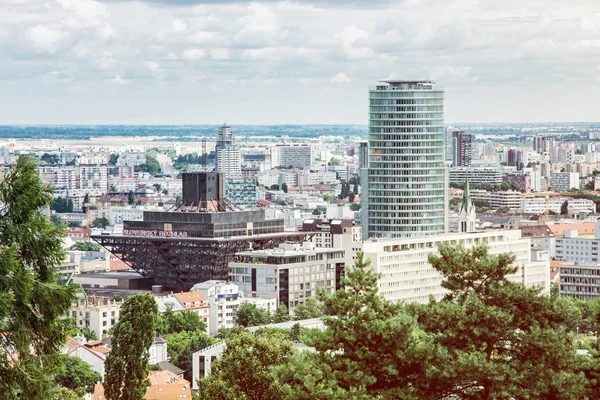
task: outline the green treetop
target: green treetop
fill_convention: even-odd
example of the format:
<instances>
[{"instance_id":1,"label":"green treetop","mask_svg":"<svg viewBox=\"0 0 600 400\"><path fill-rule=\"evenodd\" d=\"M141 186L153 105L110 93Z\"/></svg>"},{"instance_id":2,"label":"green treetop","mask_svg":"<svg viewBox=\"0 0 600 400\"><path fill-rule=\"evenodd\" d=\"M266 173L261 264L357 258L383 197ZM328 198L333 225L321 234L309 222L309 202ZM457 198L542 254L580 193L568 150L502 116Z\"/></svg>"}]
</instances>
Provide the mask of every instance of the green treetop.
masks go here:
<instances>
[{"instance_id":1,"label":"green treetop","mask_svg":"<svg viewBox=\"0 0 600 400\"><path fill-rule=\"evenodd\" d=\"M55 269L64 259L65 254L62 247L63 229L53 225L44 213L52 200L52 189L42 182L37 169L37 164L28 157L21 157L0 184L0 293L0 392L3 398L36 399L49 398L52 386L50 378L60 365L59 353L71 328L70 320L65 317L75 298L74 288L58 285Z\"/></svg>"},{"instance_id":2,"label":"green treetop","mask_svg":"<svg viewBox=\"0 0 600 400\"><path fill-rule=\"evenodd\" d=\"M150 383L148 377L148 351L153 341L155 333L155 321L157 317L157 305L152 295L148 293L128 297L121 307L120 320L114 328L111 343L112 347L105 364L106 371L104 387L107 400L139 400L143 398Z\"/></svg>"}]
</instances>

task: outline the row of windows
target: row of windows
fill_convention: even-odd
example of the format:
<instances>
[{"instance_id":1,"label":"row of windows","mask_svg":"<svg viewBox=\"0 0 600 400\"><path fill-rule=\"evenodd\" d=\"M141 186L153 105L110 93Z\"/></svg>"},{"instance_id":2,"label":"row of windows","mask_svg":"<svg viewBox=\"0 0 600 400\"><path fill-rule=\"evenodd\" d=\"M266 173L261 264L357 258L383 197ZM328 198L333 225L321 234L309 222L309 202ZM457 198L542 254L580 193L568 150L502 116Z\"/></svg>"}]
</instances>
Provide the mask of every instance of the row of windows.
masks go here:
<instances>
[{"instance_id":1,"label":"row of windows","mask_svg":"<svg viewBox=\"0 0 600 400\"><path fill-rule=\"evenodd\" d=\"M428 120L413 120L410 119L406 120L371 120L369 125L373 127L398 126L443 126L443 119L435 120L436 119Z\"/></svg>"},{"instance_id":2,"label":"row of windows","mask_svg":"<svg viewBox=\"0 0 600 400\"><path fill-rule=\"evenodd\" d=\"M433 106L429 105L423 106L390 106L372 105L370 108L370 112L437 112L443 112L443 106ZM373 100L376 101L382 101L380 100Z\"/></svg>"},{"instance_id":3,"label":"row of windows","mask_svg":"<svg viewBox=\"0 0 600 400\"><path fill-rule=\"evenodd\" d=\"M408 112L406 113L370 113L369 118L371 119L369 120L388 119L443 119L443 113L412 113Z\"/></svg>"},{"instance_id":4,"label":"row of windows","mask_svg":"<svg viewBox=\"0 0 600 400\"><path fill-rule=\"evenodd\" d=\"M432 104L443 104L443 92L441 91L422 92L406 91L378 91L376 92L371 92L369 97L372 101L378 99L402 99L400 98L408 99L408 101L414 100L415 101L430 101L435 102ZM426 100L428 99L435 99L433 100Z\"/></svg>"},{"instance_id":5,"label":"row of windows","mask_svg":"<svg viewBox=\"0 0 600 400\"><path fill-rule=\"evenodd\" d=\"M426 128L422 127L388 127L370 126L368 131L372 134L381 133L422 133L420 132L429 133L439 133L444 134L444 128L441 124L440 126L430 126Z\"/></svg>"}]
</instances>

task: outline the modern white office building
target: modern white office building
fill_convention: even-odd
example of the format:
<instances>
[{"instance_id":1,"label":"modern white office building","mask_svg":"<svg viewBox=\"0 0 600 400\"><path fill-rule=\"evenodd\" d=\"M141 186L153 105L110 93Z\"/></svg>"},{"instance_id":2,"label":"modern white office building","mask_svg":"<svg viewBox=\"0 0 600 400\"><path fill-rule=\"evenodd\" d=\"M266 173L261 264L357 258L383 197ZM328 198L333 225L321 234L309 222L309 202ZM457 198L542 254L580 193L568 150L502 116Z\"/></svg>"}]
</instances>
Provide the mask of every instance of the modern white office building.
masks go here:
<instances>
[{"instance_id":1,"label":"modern white office building","mask_svg":"<svg viewBox=\"0 0 600 400\"><path fill-rule=\"evenodd\" d=\"M223 173L224 179L228 179L241 178L241 155L239 147L235 142L233 128L227 125L222 125L218 130L217 140L215 150L217 158L216 167L216 171Z\"/></svg>"},{"instance_id":2,"label":"modern white office building","mask_svg":"<svg viewBox=\"0 0 600 400\"><path fill-rule=\"evenodd\" d=\"M387 80L369 88L369 157L368 182L363 182L365 189L361 199L363 238L406 237L441 234L447 231L447 177L445 169L444 138L444 90L429 80L416 81Z\"/></svg>"},{"instance_id":3,"label":"modern white office building","mask_svg":"<svg viewBox=\"0 0 600 400\"><path fill-rule=\"evenodd\" d=\"M430 295L439 300L448 292L441 285L443 278L428 262L428 256L433 253L437 253L439 244L447 243L456 245L461 244L468 247L484 243L488 245L490 254L511 253L516 257L514 266L518 267L517 272L510 277L510 281L522 283L527 286L541 286L545 292L549 294L550 276L550 269L549 260L539 261L532 261L531 243L529 238L522 238L520 230L504 230L467 233L443 234L430 237L424 237L393 239L374 239L366 241L361 245L366 259L371 259L371 266L375 272L382 274L378 282L380 294L388 300L421 303L427 303Z\"/></svg>"},{"instance_id":4,"label":"modern white office building","mask_svg":"<svg viewBox=\"0 0 600 400\"><path fill-rule=\"evenodd\" d=\"M579 174L578 172L552 172L550 180L550 190L557 192L564 192L568 191L573 188L579 189L580 185Z\"/></svg>"},{"instance_id":5,"label":"modern white office building","mask_svg":"<svg viewBox=\"0 0 600 400\"><path fill-rule=\"evenodd\" d=\"M308 144L277 144L271 148L271 162L273 167L288 167L299 168L310 167L312 163L312 147Z\"/></svg>"},{"instance_id":6,"label":"modern white office building","mask_svg":"<svg viewBox=\"0 0 600 400\"><path fill-rule=\"evenodd\" d=\"M205 282L194 285L190 292L198 291L202 293L207 300L210 307L209 327L211 335L215 335L220 328L230 328L236 326L236 312L240 305L245 302L252 302L259 308L267 310L271 313L275 311L277 304L275 298L267 299L245 297L243 293L236 284L230 282L213 280L210 280Z\"/></svg>"},{"instance_id":7,"label":"modern white office building","mask_svg":"<svg viewBox=\"0 0 600 400\"><path fill-rule=\"evenodd\" d=\"M542 245L544 250L550 251L550 256L559 260L563 260L584 263L600 263L599 250L600 244L600 222L598 219L594 225L594 237L580 237L576 225L570 230L566 230L560 237L550 237L544 238Z\"/></svg>"},{"instance_id":8,"label":"modern white office building","mask_svg":"<svg viewBox=\"0 0 600 400\"><path fill-rule=\"evenodd\" d=\"M471 184L501 184L502 182L503 170L499 167L495 168L491 167L453 167L449 169L449 182L463 184L467 178Z\"/></svg>"},{"instance_id":9,"label":"modern white office building","mask_svg":"<svg viewBox=\"0 0 600 400\"><path fill-rule=\"evenodd\" d=\"M294 243L285 243L274 249L240 252L236 254L236 261L229 263L231 280L236 284L249 296L255 297L276 299L278 304L285 304L291 313L296 306L303 303L310 297L316 297L318 288L323 288L327 294L331 294L341 287L340 280L344 273L344 251L339 248L317 248L313 242L306 242L301 245Z\"/></svg>"},{"instance_id":10,"label":"modern white office building","mask_svg":"<svg viewBox=\"0 0 600 400\"><path fill-rule=\"evenodd\" d=\"M521 200L521 193L517 191L506 191L488 192L484 190L471 190L471 198L474 200L480 200L487 201L492 208L496 209L500 207L508 207L510 210L517 211L521 210L522 203Z\"/></svg>"},{"instance_id":11,"label":"modern white office building","mask_svg":"<svg viewBox=\"0 0 600 400\"><path fill-rule=\"evenodd\" d=\"M545 198L540 197L536 198L527 198L522 200L522 206L521 211L524 213L543 214L547 211L551 211L560 214L563 203L567 201L569 214L580 213L593 213L595 210L595 204L592 200L586 199L573 199L567 198L551 199L546 202Z\"/></svg>"}]
</instances>

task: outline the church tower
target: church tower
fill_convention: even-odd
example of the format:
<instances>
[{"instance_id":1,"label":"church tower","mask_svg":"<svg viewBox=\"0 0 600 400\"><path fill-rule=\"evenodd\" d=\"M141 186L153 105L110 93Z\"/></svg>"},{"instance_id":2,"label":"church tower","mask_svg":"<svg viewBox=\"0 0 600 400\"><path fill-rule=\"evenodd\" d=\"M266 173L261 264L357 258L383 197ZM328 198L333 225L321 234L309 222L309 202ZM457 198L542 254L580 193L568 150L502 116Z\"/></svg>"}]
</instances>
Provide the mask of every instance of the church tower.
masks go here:
<instances>
[{"instance_id":1,"label":"church tower","mask_svg":"<svg viewBox=\"0 0 600 400\"><path fill-rule=\"evenodd\" d=\"M461 233L471 232L475 232L476 218L476 214L475 207L472 202L470 196L468 177L467 178L464 187L463 198L461 203L460 208L458 219L459 231Z\"/></svg>"}]
</instances>

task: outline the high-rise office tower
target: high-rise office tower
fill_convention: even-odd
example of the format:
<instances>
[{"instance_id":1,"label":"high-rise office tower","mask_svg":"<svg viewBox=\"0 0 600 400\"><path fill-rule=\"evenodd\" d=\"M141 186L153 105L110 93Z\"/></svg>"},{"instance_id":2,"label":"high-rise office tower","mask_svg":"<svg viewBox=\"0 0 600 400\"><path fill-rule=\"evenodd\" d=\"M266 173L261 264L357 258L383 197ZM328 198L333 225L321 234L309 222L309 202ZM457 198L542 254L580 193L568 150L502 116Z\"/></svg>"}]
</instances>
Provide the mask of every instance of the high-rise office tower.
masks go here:
<instances>
[{"instance_id":1,"label":"high-rise office tower","mask_svg":"<svg viewBox=\"0 0 600 400\"><path fill-rule=\"evenodd\" d=\"M388 80L371 87L369 91L370 114L369 125L369 165L366 186L362 199L362 222L364 238L389 237L409 237L445 233L447 228L447 177L444 157L444 91L429 80L417 81Z\"/></svg>"},{"instance_id":2,"label":"high-rise office tower","mask_svg":"<svg viewBox=\"0 0 600 400\"><path fill-rule=\"evenodd\" d=\"M458 167L471 166L472 162L472 135L464 132L456 130L452 132L452 166Z\"/></svg>"},{"instance_id":3,"label":"high-rise office tower","mask_svg":"<svg viewBox=\"0 0 600 400\"><path fill-rule=\"evenodd\" d=\"M234 179L241 178L241 157L239 148L235 143L233 128L225 124L219 128L215 150L217 159L216 168L216 172L222 173L225 179Z\"/></svg>"}]
</instances>

